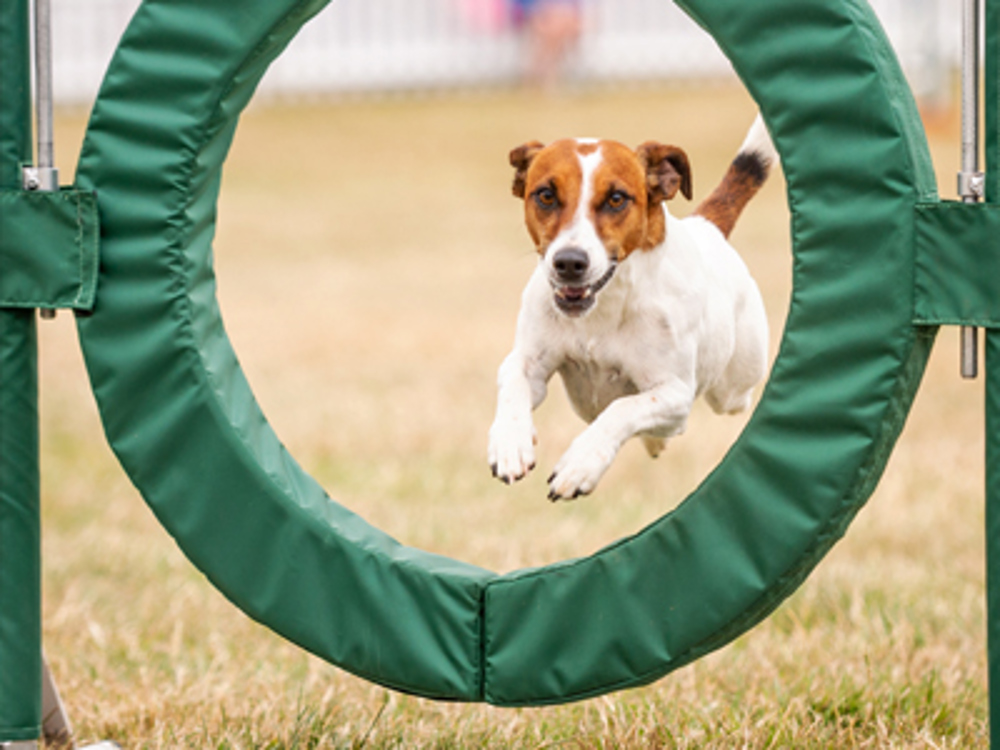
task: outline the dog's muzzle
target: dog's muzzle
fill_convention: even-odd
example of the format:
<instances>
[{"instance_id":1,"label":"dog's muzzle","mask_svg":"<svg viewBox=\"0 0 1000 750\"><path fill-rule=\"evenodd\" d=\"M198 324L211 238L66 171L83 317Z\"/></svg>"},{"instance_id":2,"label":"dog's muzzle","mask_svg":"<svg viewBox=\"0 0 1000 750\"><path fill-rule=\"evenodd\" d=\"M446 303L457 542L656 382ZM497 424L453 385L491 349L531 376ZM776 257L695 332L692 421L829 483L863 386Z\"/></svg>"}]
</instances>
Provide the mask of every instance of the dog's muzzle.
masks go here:
<instances>
[{"instance_id":1,"label":"dog's muzzle","mask_svg":"<svg viewBox=\"0 0 1000 750\"><path fill-rule=\"evenodd\" d=\"M551 280L554 291L554 301L559 310L571 317L582 315L593 306L597 295L612 278L617 268L617 262L611 262L607 271L594 283L587 285L581 283L589 267L589 262L585 253L574 249L559 251L552 261L555 272L555 278Z\"/></svg>"}]
</instances>

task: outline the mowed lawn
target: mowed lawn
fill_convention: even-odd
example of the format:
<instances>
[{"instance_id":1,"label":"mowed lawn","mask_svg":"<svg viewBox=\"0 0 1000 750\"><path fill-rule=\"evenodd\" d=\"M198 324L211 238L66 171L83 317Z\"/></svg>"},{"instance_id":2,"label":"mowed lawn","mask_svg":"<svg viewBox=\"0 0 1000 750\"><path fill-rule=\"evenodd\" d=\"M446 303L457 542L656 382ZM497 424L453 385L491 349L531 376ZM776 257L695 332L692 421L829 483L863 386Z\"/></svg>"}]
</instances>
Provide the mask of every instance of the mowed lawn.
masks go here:
<instances>
[{"instance_id":1,"label":"mowed lawn","mask_svg":"<svg viewBox=\"0 0 1000 750\"><path fill-rule=\"evenodd\" d=\"M186 561L125 478L103 438L69 314L41 326L41 369L45 647L80 740L115 739L128 748L442 747L697 748L983 747L987 741L983 530L983 383L959 380L956 331L943 330L916 405L878 491L837 546L796 594L765 622L732 645L650 686L568 706L517 710L424 701L370 685L303 653L250 620L228 602ZM740 87L721 85L543 96L524 91L368 102L255 105L243 118L224 176L215 249L220 301L230 337L264 411L289 450L336 499L405 543L502 572L588 554L654 520L681 501L719 461L746 421L696 408L687 433L653 462L638 443L627 445L593 496L560 505L547 502L544 478L581 426L556 382L538 414L539 469L518 486L504 487L490 476L484 452L495 399L495 371L511 344L521 288L536 261L510 186L509 149L525 141L570 136L609 136L634 146L650 138L683 146L693 163L696 201L714 187L754 116L754 105ZM772 328L772 354L778 347L792 283L788 210L779 174L750 206L733 238L764 290ZM926 118L941 187L950 196L959 157L956 115L938 112ZM68 112L60 114L56 155L66 181L71 177L86 115ZM679 200L671 209L681 216L694 205Z\"/></svg>"}]
</instances>

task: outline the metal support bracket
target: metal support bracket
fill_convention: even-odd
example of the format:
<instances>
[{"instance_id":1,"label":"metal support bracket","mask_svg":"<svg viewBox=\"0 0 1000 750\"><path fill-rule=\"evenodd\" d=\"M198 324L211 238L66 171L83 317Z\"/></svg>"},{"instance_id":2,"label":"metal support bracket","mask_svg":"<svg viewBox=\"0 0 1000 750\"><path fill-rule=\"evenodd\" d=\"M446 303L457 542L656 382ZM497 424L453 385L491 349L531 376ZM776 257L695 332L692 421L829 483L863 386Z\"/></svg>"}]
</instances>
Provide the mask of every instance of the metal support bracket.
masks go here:
<instances>
[{"instance_id":1,"label":"metal support bracket","mask_svg":"<svg viewBox=\"0 0 1000 750\"><path fill-rule=\"evenodd\" d=\"M985 175L982 171L967 172L963 171L958 173L958 195L966 202L977 202L983 199L985 192Z\"/></svg>"},{"instance_id":2,"label":"metal support bracket","mask_svg":"<svg viewBox=\"0 0 1000 750\"><path fill-rule=\"evenodd\" d=\"M28 166L23 168L23 189L29 191L41 191L50 192L59 190L59 176L58 169L53 167L40 167Z\"/></svg>"}]
</instances>

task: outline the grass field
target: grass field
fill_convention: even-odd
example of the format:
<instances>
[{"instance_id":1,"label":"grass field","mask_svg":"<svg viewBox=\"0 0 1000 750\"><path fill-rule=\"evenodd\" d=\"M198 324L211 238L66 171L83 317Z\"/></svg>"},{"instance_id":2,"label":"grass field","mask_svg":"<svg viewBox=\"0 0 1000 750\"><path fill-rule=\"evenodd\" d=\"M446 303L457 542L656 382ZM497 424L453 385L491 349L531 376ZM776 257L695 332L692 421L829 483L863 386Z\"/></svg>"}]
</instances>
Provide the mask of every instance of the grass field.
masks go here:
<instances>
[{"instance_id":1,"label":"grass field","mask_svg":"<svg viewBox=\"0 0 1000 750\"><path fill-rule=\"evenodd\" d=\"M983 747L986 743L986 673L984 619L982 384L960 381L955 331L942 332L913 413L880 487L848 533L797 594L763 624L730 646L650 686L565 707L515 710L428 702L368 685L289 646L235 609L185 560L124 477L103 440L69 315L42 326L43 512L45 640L48 657L81 740L116 739L128 748L529 747L604 748L722 748ZM493 415L495 370L509 347L521 288L535 261L510 190L506 152L524 140L595 134L637 144L651 137L683 145L694 163L696 199L709 191L739 144L755 110L741 89L718 87L540 97L525 91L374 103L256 107L245 115L225 172L216 250L221 302L229 334L264 410L293 455L340 501L405 543L502 571L589 553L661 516L687 494L719 460L745 421L697 409L688 432L655 462L636 444L627 446L593 497L553 506L545 500L547 470L581 427L558 387L539 411L540 470L523 484L508 489L491 478L485 460L486 432ZM788 214L779 177L755 200L733 238L765 291L776 351L790 290ZM939 113L927 124L942 187L950 192L958 156L956 117ZM83 114L60 115L56 154L68 179L85 122Z\"/></svg>"}]
</instances>

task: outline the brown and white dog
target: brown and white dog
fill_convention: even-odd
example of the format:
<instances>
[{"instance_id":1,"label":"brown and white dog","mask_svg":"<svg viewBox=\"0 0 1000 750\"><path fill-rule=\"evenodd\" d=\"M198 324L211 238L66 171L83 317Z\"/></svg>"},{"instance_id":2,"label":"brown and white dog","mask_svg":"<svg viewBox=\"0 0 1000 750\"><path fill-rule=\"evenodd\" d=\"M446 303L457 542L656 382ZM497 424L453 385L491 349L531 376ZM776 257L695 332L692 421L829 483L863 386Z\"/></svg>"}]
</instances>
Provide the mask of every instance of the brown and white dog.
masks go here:
<instances>
[{"instance_id":1,"label":"brown and white dog","mask_svg":"<svg viewBox=\"0 0 1000 750\"><path fill-rule=\"evenodd\" d=\"M558 371L575 411L589 424L560 459L549 479L549 499L570 499L592 492L626 439L638 434L654 458L669 438L683 433L694 399L701 394L717 413L735 413L749 408L753 389L766 373L768 333L764 304L750 273L727 239L745 205L762 185L777 155L759 115L721 183L689 218L675 219L663 204L678 192L691 199L691 172L687 156L678 148L649 141L634 151L617 142L591 139L560 140L546 146L534 141L512 150L510 160L516 171L512 192L524 200L525 220L541 260L524 290L513 349L499 369L497 412L489 434L488 458L494 475L507 484L522 478L535 466L533 411L544 399L550 377Z\"/></svg>"}]
</instances>

